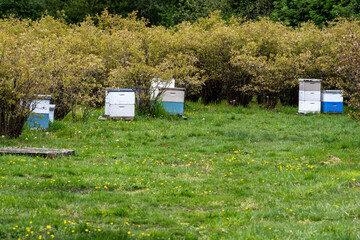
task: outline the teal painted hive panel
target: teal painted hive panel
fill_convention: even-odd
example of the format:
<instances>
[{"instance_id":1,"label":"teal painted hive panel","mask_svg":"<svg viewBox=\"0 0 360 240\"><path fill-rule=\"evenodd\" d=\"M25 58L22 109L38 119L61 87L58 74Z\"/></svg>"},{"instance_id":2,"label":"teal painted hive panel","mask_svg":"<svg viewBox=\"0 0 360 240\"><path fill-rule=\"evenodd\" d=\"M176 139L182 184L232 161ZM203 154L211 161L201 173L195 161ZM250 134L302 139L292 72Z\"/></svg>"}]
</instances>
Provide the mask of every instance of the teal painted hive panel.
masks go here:
<instances>
[{"instance_id":1,"label":"teal painted hive panel","mask_svg":"<svg viewBox=\"0 0 360 240\"><path fill-rule=\"evenodd\" d=\"M165 110L170 114L173 115L178 115L176 114L183 115L184 109L184 103L182 102L162 102Z\"/></svg>"},{"instance_id":2,"label":"teal painted hive panel","mask_svg":"<svg viewBox=\"0 0 360 240\"><path fill-rule=\"evenodd\" d=\"M28 117L28 121L27 121L31 128L34 128L45 129L49 128L49 114L47 113L38 113L36 114L32 114Z\"/></svg>"}]
</instances>

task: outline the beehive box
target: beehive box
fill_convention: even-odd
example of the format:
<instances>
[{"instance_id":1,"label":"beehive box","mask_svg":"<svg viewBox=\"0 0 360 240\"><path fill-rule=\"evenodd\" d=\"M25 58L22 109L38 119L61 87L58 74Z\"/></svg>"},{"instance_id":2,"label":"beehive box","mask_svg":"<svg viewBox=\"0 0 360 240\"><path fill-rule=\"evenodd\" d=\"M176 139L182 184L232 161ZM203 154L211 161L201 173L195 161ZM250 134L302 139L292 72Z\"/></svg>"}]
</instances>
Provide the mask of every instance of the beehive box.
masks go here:
<instances>
[{"instance_id":1,"label":"beehive box","mask_svg":"<svg viewBox=\"0 0 360 240\"><path fill-rule=\"evenodd\" d=\"M133 119L135 116L135 105L133 105L127 104L129 105L123 104L110 104L110 108L109 109L111 118L118 118Z\"/></svg>"},{"instance_id":2,"label":"beehive box","mask_svg":"<svg viewBox=\"0 0 360 240\"><path fill-rule=\"evenodd\" d=\"M185 93L185 89L183 88L166 88L163 94L160 99L161 99L163 105L165 110L170 114L173 115L183 115L184 111Z\"/></svg>"},{"instance_id":3,"label":"beehive box","mask_svg":"<svg viewBox=\"0 0 360 240\"><path fill-rule=\"evenodd\" d=\"M50 104L49 107L49 121L52 122L54 121L54 117L55 105L54 104Z\"/></svg>"},{"instance_id":4,"label":"beehive box","mask_svg":"<svg viewBox=\"0 0 360 240\"><path fill-rule=\"evenodd\" d=\"M299 101L299 113L316 113L321 111L321 102L319 101Z\"/></svg>"},{"instance_id":5,"label":"beehive box","mask_svg":"<svg viewBox=\"0 0 360 240\"><path fill-rule=\"evenodd\" d=\"M320 101L321 99L321 92L319 91L299 91L299 101Z\"/></svg>"},{"instance_id":6,"label":"beehive box","mask_svg":"<svg viewBox=\"0 0 360 240\"><path fill-rule=\"evenodd\" d=\"M323 90L322 93L321 98L322 102L343 102L343 91L341 90Z\"/></svg>"},{"instance_id":7,"label":"beehive box","mask_svg":"<svg viewBox=\"0 0 360 240\"><path fill-rule=\"evenodd\" d=\"M299 79L299 90L302 91L321 91L321 79Z\"/></svg>"},{"instance_id":8,"label":"beehive box","mask_svg":"<svg viewBox=\"0 0 360 240\"><path fill-rule=\"evenodd\" d=\"M31 103L31 108L34 108L33 112L29 115L28 120L28 124L29 124L31 128L45 129L49 128L49 124L50 104L51 96L49 95L39 95L37 100Z\"/></svg>"},{"instance_id":9,"label":"beehive box","mask_svg":"<svg viewBox=\"0 0 360 240\"><path fill-rule=\"evenodd\" d=\"M156 78L151 81L151 90L150 88L151 94L151 99L153 99L154 100L159 94L162 89L169 88L175 88L175 79L170 80L172 81L166 82Z\"/></svg>"},{"instance_id":10,"label":"beehive box","mask_svg":"<svg viewBox=\"0 0 360 240\"><path fill-rule=\"evenodd\" d=\"M105 115L112 118L124 118L130 120L134 119L135 115L135 90L129 89L110 89L106 91L105 104Z\"/></svg>"},{"instance_id":11,"label":"beehive box","mask_svg":"<svg viewBox=\"0 0 360 240\"><path fill-rule=\"evenodd\" d=\"M323 90L321 95L322 103L322 112L327 113L342 113L343 111L343 92L340 90Z\"/></svg>"},{"instance_id":12,"label":"beehive box","mask_svg":"<svg viewBox=\"0 0 360 240\"><path fill-rule=\"evenodd\" d=\"M343 113L343 103L337 102L322 102L321 106L322 112L327 113Z\"/></svg>"}]
</instances>

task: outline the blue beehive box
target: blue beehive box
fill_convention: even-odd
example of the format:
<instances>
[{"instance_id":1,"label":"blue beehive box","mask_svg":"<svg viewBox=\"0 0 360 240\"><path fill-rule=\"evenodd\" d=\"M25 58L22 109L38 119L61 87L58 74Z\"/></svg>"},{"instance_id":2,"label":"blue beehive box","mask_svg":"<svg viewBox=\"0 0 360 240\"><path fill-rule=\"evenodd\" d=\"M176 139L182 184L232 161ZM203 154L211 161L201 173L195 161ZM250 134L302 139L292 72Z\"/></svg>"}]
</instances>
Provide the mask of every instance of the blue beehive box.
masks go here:
<instances>
[{"instance_id":1,"label":"blue beehive box","mask_svg":"<svg viewBox=\"0 0 360 240\"><path fill-rule=\"evenodd\" d=\"M161 98L161 100L165 110L170 114L173 115L183 115L184 111L185 92L185 88L165 88L163 95Z\"/></svg>"},{"instance_id":2,"label":"blue beehive box","mask_svg":"<svg viewBox=\"0 0 360 240\"><path fill-rule=\"evenodd\" d=\"M28 118L28 124L29 124L31 128L45 129L49 128L49 124L50 106L50 102L51 96L49 95L39 95L38 99L33 102L32 105L35 108Z\"/></svg>"},{"instance_id":3,"label":"blue beehive box","mask_svg":"<svg viewBox=\"0 0 360 240\"><path fill-rule=\"evenodd\" d=\"M184 103L172 102L163 102L163 106L166 111L167 112L171 115L183 115L184 109Z\"/></svg>"},{"instance_id":4,"label":"blue beehive box","mask_svg":"<svg viewBox=\"0 0 360 240\"><path fill-rule=\"evenodd\" d=\"M322 102L321 107L322 108L322 112L327 113L342 113L343 111L343 102Z\"/></svg>"},{"instance_id":5,"label":"blue beehive box","mask_svg":"<svg viewBox=\"0 0 360 240\"><path fill-rule=\"evenodd\" d=\"M28 122L31 128L45 129L49 128L49 114L43 113L32 113L28 118Z\"/></svg>"},{"instance_id":6,"label":"blue beehive box","mask_svg":"<svg viewBox=\"0 0 360 240\"><path fill-rule=\"evenodd\" d=\"M323 90L321 96L322 101L321 105L322 109L322 112L327 113L342 113L343 111L343 95L341 90Z\"/></svg>"}]
</instances>

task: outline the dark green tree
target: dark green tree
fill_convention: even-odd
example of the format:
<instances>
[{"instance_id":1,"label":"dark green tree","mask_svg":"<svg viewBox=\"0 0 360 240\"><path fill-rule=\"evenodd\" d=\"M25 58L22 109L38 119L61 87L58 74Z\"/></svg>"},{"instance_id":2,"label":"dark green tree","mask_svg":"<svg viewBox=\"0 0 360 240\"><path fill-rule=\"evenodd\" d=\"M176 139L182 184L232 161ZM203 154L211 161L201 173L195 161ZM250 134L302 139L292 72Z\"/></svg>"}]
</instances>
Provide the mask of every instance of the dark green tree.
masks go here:
<instances>
[{"instance_id":1,"label":"dark green tree","mask_svg":"<svg viewBox=\"0 0 360 240\"><path fill-rule=\"evenodd\" d=\"M274 9L271 13L271 18L274 20L279 20L287 23L291 26L295 27L302 23L307 21L312 20L317 26L322 27L324 23L331 21L338 17L352 17L359 18L360 14L360 4L358 0L279 0L274 2Z\"/></svg>"},{"instance_id":2,"label":"dark green tree","mask_svg":"<svg viewBox=\"0 0 360 240\"><path fill-rule=\"evenodd\" d=\"M229 3L233 15L239 17L244 17L248 19L256 19L260 16L270 16L270 14L273 8L273 4L274 0L241 0L243 1L230 0Z\"/></svg>"},{"instance_id":3,"label":"dark green tree","mask_svg":"<svg viewBox=\"0 0 360 240\"><path fill-rule=\"evenodd\" d=\"M94 16L100 14L107 8L108 12L114 14L127 15L128 12L131 12L131 9L129 9L129 2L131 1L125 0L120 1L116 0L67 0L63 1L57 0L47 0L47 9L50 9L49 14L56 16L58 11L64 11L66 17L66 21L70 23L77 23L82 21L87 15Z\"/></svg>"},{"instance_id":4,"label":"dark green tree","mask_svg":"<svg viewBox=\"0 0 360 240\"><path fill-rule=\"evenodd\" d=\"M36 19L40 17L45 11L45 5L44 0L1 0L0 3L0 15L3 16L8 16L12 15L19 18L25 18Z\"/></svg>"},{"instance_id":5,"label":"dark green tree","mask_svg":"<svg viewBox=\"0 0 360 240\"><path fill-rule=\"evenodd\" d=\"M144 0L72 0L0 0L0 16L6 16L13 15L20 18L29 18L35 20L46 14L56 17L61 17L65 14L65 20L70 23L80 23L87 15L94 16L107 9L110 14L118 14L124 16L136 10L139 17L143 17L149 20L150 25L160 25L168 27L178 24L184 21L194 22L201 17L205 17L215 10L220 10L223 18L228 19L233 16L238 17L245 17L248 19L255 19L259 16L269 16L273 6L273 0L173 0L154 0L150 1Z\"/></svg>"},{"instance_id":6,"label":"dark green tree","mask_svg":"<svg viewBox=\"0 0 360 240\"><path fill-rule=\"evenodd\" d=\"M130 5L132 10L138 10L139 16L144 17L150 20L150 24L167 26L167 27L176 25L184 21L193 22L202 17L207 17L211 11L220 10L223 18L228 19L233 16L238 17L245 17L248 19L255 19L261 16L269 16L273 6L273 0L240 0L242 1L234 0L172 0L168 1L162 0L155 0L150 2L145 0L135 0Z\"/></svg>"}]
</instances>

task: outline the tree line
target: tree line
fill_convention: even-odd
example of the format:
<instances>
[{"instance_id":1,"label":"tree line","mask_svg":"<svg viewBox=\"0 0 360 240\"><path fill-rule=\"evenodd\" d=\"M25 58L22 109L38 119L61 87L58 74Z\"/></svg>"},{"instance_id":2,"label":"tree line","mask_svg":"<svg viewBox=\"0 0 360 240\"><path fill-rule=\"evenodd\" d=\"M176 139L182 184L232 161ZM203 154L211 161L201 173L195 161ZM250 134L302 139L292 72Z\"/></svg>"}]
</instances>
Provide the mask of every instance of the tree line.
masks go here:
<instances>
[{"instance_id":1,"label":"tree line","mask_svg":"<svg viewBox=\"0 0 360 240\"><path fill-rule=\"evenodd\" d=\"M99 15L106 9L112 14L126 16L136 10L138 16L147 19L150 25L170 27L185 21L193 22L202 17L206 17L211 12L219 9L222 13L222 18L228 21L231 17L251 19L256 19L259 17L268 17L275 21L281 21L291 26L295 27L302 23L310 20L320 27L325 23L333 20L339 17L354 18L360 19L360 2L357 0L240 0L153 0L151 1L139 0L45 0L0 0L0 16L4 17L12 15L19 18L28 18L34 20L41 18L42 15L50 15L56 18L63 18L69 23L79 23L83 21L86 16L94 16Z\"/></svg>"}]
</instances>

